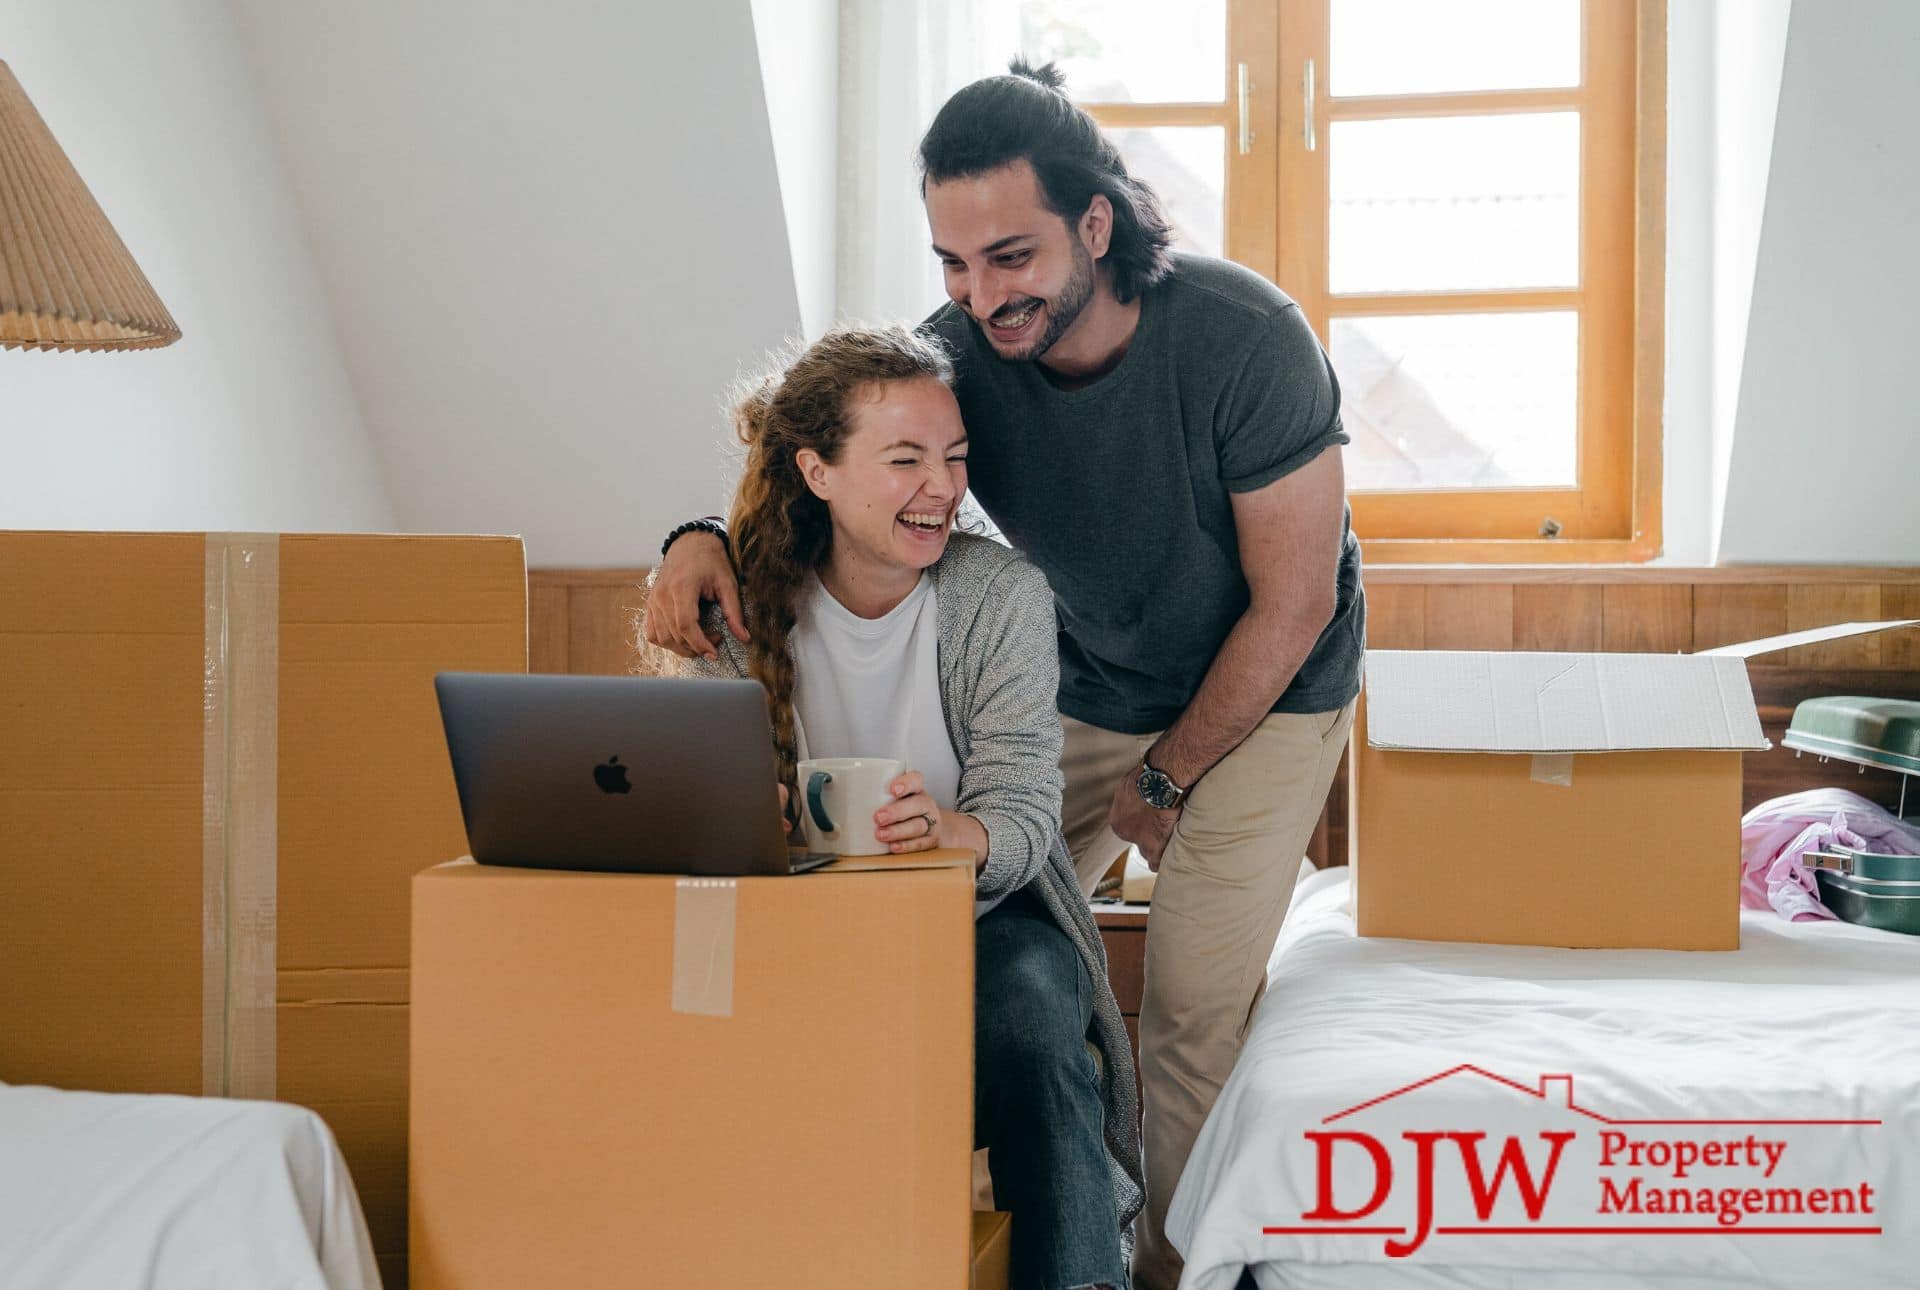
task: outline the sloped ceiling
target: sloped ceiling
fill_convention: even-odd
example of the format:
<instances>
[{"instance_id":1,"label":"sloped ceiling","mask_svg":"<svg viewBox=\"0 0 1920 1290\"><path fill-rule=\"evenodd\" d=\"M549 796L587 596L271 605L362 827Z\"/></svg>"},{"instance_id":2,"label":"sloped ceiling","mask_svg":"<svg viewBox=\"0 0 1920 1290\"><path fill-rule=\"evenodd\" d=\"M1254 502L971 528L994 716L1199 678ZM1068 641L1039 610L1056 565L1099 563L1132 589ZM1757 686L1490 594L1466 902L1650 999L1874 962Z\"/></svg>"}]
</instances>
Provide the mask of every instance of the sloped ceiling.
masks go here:
<instances>
[{"instance_id":1,"label":"sloped ceiling","mask_svg":"<svg viewBox=\"0 0 1920 1290\"><path fill-rule=\"evenodd\" d=\"M722 394L740 367L799 329L798 308L748 0L708 0L695 4L488 0L332 0L325 4L235 0L241 30L298 204L364 421L381 454L400 526L409 531L521 532L538 567L649 563L672 520L723 505Z\"/></svg>"}]
</instances>

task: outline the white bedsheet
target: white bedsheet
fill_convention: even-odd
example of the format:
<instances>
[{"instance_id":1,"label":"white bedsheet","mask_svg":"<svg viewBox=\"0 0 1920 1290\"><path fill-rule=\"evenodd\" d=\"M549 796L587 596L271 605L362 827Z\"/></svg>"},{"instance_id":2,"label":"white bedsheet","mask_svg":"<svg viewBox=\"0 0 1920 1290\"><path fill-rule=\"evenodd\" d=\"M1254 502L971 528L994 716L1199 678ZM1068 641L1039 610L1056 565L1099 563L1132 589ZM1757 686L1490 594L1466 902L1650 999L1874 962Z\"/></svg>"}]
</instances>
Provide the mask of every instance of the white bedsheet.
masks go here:
<instances>
[{"instance_id":1,"label":"white bedsheet","mask_svg":"<svg viewBox=\"0 0 1920 1290\"><path fill-rule=\"evenodd\" d=\"M0 1286L20 1290L379 1290L380 1282L356 1193L332 1134L313 1112L286 1104L172 1096L114 1095L0 1084Z\"/></svg>"},{"instance_id":2,"label":"white bedsheet","mask_svg":"<svg viewBox=\"0 0 1920 1290\"><path fill-rule=\"evenodd\" d=\"M1743 915L1741 950L1728 953L1555 950L1356 938L1343 868L1308 876L1297 890L1243 1054L1197 1144L1170 1210L1169 1234L1187 1258L1186 1290L1231 1290L1244 1263L1261 1286L1555 1287L1920 1286L1920 939L1829 922L1788 924L1770 912ZM1418 1156L1402 1132L1489 1132L1482 1155L1490 1179L1506 1134L1520 1134L1538 1178L1550 1148L1540 1132L1572 1132L1538 1221L1509 1185L1486 1220L1477 1220L1459 1142L1434 1143L1437 1226L1695 1225L1701 1235L1434 1233L1405 1258L1388 1258L1385 1234L1263 1234L1264 1227L1329 1227L1302 1217L1319 1207L1318 1152L1334 1160L1331 1205L1346 1213L1364 1209L1381 1174L1361 1141L1311 1143L1308 1133L1366 1132L1390 1151L1392 1182L1379 1209L1357 1223L1418 1230ZM1767 1187L1872 1187L1873 1214L1844 1218L1749 1214L1725 1229L1714 1215L1623 1214L1616 1202L1637 1175L1643 1190ZM1772 1179L1731 1157L1675 1180L1674 1166L1631 1168L1622 1149L1602 1168L1602 1132L1640 1140L1785 1142ZM1880 1235L1737 1234L1744 1228L1817 1224L1880 1226ZM1753 1125L1779 1119L1876 1120L1880 1125ZM1347 1115L1337 1114L1447 1071L1455 1073Z\"/></svg>"}]
</instances>

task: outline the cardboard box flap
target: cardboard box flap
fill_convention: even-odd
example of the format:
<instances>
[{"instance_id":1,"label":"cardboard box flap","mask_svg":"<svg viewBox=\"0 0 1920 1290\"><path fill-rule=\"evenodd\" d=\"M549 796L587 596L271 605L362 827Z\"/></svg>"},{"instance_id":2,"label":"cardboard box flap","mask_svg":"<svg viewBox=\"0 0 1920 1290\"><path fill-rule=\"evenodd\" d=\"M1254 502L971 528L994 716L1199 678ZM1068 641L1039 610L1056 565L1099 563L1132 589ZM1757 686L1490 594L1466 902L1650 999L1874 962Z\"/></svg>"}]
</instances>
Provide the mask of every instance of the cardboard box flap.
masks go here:
<instances>
[{"instance_id":1,"label":"cardboard box flap","mask_svg":"<svg viewBox=\"0 0 1920 1290\"><path fill-rule=\"evenodd\" d=\"M1744 659L1796 647L1899 628L1920 625L1919 619L1837 624L1744 642L1730 644L1696 652L1696 656L1733 657Z\"/></svg>"},{"instance_id":2,"label":"cardboard box flap","mask_svg":"<svg viewBox=\"0 0 1920 1290\"><path fill-rule=\"evenodd\" d=\"M1366 663L1369 745L1387 750L1551 754L1660 750L1764 750L1770 746L1762 731L1742 658L1696 655L1440 651L1370 651Z\"/></svg>"}]
</instances>

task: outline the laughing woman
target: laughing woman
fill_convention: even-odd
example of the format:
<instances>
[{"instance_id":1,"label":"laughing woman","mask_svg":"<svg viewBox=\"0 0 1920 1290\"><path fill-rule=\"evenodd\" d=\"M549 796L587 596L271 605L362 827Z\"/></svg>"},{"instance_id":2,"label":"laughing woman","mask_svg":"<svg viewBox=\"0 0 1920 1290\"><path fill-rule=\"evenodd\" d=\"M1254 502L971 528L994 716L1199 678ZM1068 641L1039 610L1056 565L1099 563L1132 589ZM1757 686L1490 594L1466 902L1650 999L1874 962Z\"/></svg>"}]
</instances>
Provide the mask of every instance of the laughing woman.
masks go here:
<instances>
[{"instance_id":1,"label":"laughing woman","mask_svg":"<svg viewBox=\"0 0 1920 1290\"><path fill-rule=\"evenodd\" d=\"M908 767L874 821L876 849L970 848L976 855L976 1138L989 1152L995 1202L1012 1213L1014 1286L1044 1290L1126 1285L1123 1234L1138 1207L1140 1172L1134 1068L1097 933L1061 835L1056 623L1052 595L1041 573L1006 547L951 527L966 486L967 440L939 343L895 327L831 332L740 400L732 415L747 456L728 525L745 596L749 643L734 638L716 612L707 620L717 656L690 664L699 675L754 677L766 687L781 782L791 790L801 758L860 755L899 758Z\"/></svg>"}]
</instances>

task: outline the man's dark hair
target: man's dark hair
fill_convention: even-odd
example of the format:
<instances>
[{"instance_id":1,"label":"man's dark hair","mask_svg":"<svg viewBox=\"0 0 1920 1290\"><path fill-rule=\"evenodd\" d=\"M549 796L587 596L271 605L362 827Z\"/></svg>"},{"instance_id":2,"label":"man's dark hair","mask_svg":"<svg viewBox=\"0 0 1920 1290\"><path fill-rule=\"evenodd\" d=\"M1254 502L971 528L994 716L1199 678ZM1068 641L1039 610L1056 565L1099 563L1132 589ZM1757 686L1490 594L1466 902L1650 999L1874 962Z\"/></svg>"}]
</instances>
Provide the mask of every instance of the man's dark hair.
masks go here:
<instances>
[{"instance_id":1,"label":"man's dark hair","mask_svg":"<svg viewBox=\"0 0 1920 1290\"><path fill-rule=\"evenodd\" d=\"M1049 208L1073 227L1097 193L1107 196L1113 210L1113 231L1107 256L1117 297L1125 303L1169 273L1172 229L1151 187L1129 175L1116 146L1103 134L1092 117L1065 96L1063 76L1051 62L1037 69L1018 56L1009 63L1010 74L983 78L959 90L944 104L918 146L923 196L926 184L977 177L1023 159L1033 167Z\"/></svg>"}]
</instances>

